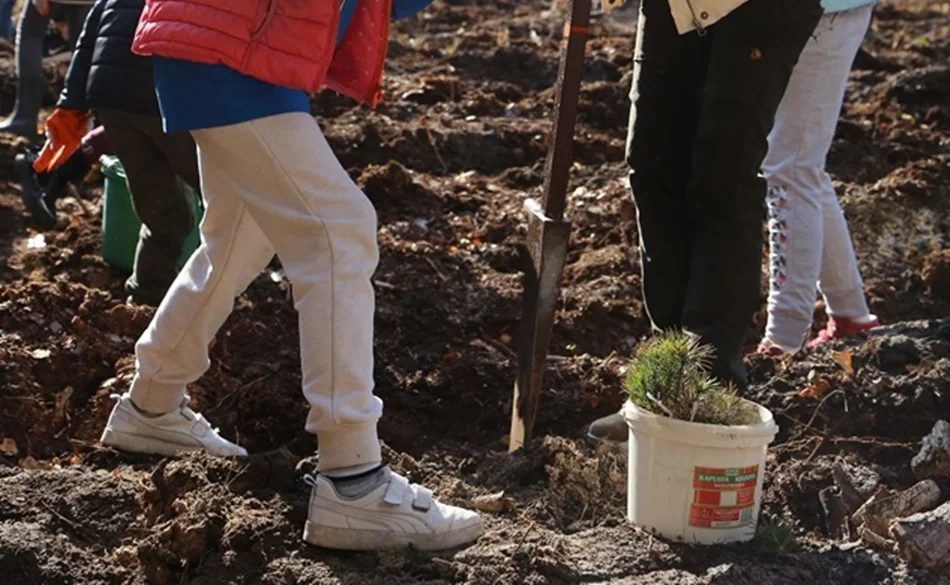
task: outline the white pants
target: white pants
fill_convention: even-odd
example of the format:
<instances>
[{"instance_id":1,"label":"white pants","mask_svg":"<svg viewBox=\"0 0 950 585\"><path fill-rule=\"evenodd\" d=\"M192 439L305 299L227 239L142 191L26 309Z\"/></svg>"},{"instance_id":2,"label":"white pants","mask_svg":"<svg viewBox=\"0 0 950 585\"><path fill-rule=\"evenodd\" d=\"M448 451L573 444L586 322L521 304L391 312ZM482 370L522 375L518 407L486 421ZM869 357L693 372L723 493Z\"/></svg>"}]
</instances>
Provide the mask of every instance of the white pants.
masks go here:
<instances>
[{"instance_id":1,"label":"white pants","mask_svg":"<svg viewBox=\"0 0 950 585\"><path fill-rule=\"evenodd\" d=\"M206 210L201 226L201 244L177 278L136 347L137 373L130 392L133 400L143 410L166 413L180 406L187 384L196 380L211 366L207 348L233 308L235 299L270 261L276 251L291 282L298 314L303 392L311 407L306 429L318 435L321 471L377 464L382 458L375 428L382 411L382 402L372 394L374 293L370 279L378 260L375 210L337 160L312 116L293 112L234 125L192 132L198 147L201 186Z\"/></svg>"},{"instance_id":2,"label":"white pants","mask_svg":"<svg viewBox=\"0 0 950 585\"><path fill-rule=\"evenodd\" d=\"M825 15L801 55L778 111L763 169L769 184L770 282L766 339L788 351L799 349L812 323L817 289L824 296L829 315L846 318L864 318L869 312L848 228L829 175L825 170L826 159L834 136L851 66L869 25L873 6L869 5L852 10Z\"/></svg>"}]
</instances>

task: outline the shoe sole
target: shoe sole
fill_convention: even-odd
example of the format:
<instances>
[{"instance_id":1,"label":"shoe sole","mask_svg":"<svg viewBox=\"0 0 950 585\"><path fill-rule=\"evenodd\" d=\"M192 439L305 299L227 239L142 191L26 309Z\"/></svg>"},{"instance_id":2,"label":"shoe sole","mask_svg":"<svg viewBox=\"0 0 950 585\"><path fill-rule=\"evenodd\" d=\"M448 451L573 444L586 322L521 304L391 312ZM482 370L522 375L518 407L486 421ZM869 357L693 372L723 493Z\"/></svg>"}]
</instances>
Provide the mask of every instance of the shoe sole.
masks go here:
<instances>
[{"instance_id":1,"label":"shoe sole","mask_svg":"<svg viewBox=\"0 0 950 585\"><path fill-rule=\"evenodd\" d=\"M161 455L171 457L185 453L200 450L200 448L173 444L150 437L117 431L106 427L99 441L104 445L123 451L137 453Z\"/></svg>"},{"instance_id":2,"label":"shoe sole","mask_svg":"<svg viewBox=\"0 0 950 585\"><path fill-rule=\"evenodd\" d=\"M304 541L315 546L328 549L356 551L367 551L397 549L412 547L424 551L448 550L470 544L477 540L484 532L483 525L478 524L448 533L432 534L410 534L336 527L321 525L308 521L305 526L303 537Z\"/></svg>"}]
</instances>

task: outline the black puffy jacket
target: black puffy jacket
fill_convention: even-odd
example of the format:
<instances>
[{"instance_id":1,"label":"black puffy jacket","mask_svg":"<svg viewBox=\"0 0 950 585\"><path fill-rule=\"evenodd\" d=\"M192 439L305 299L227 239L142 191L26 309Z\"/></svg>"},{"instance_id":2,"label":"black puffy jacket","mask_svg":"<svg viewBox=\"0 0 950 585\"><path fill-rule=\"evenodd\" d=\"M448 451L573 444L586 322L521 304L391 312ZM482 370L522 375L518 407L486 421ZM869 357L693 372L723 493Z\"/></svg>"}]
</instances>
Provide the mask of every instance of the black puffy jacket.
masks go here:
<instances>
[{"instance_id":1,"label":"black puffy jacket","mask_svg":"<svg viewBox=\"0 0 950 585\"><path fill-rule=\"evenodd\" d=\"M57 107L88 111L98 108L114 109L132 113L156 116L160 115L155 93L151 58L134 55L131 51L133 37L144 6L144 0L97 0L87 17L68 70L64 88L57 103Z\"/></svg>"}]
</instances>

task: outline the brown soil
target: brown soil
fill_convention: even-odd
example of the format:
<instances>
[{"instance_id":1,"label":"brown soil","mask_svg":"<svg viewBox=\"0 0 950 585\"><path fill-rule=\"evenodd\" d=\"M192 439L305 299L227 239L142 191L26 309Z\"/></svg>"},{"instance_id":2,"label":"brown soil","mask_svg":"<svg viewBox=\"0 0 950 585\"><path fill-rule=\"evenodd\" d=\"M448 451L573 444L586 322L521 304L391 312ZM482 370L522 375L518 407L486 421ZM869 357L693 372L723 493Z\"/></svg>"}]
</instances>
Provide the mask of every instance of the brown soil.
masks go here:
<instances>
[{"instance_id":1,"label":"brown soil","mask_svg":"<svg viewBox=\"0 0 950 585\"><path fill-rule=\"evenodd\" d=\"M301 477L313 468L313 439L302 430L306 407L300 395L296 319L278 263L253 283L216 340L210 372L190 388L196 408L256 454L245 461L219 461L197 455L174 460L120 454L95 446L116 392L124 391L133 370L133 344L152 312L123 305L122 276L100 257L101 190L96 179L60 207L61 229L44 233L46 247L29 248L36 229L25 220L11 163L24 142L0 137L0 434L14 441L19 453L0 456L0 580L6 584L385 584L410 583L533 584L939 584L941 577L909 568L895 556L829 539L817 492L831 484L831 465L839 461L869 490L878 485L901 487L914 482L908 466L921 438L950 407L950 301L950 254L945 240L950 209L950 30L947 2L888 0L880 6L856 67L829 163L851 223L873 309L886 323L908 322L846 345L857 371L849 378L824 349L783 362L752 358L753 396L774 410L782 430L771 452L765 511L795 528L801 550L779 554L760 544L704 548L658 540L624 523L625 462L615 452L593 453L581 440L586 422L617 409L623 360L648 329L640 298L632 207L624 183L623 151L634 28L629 12L597 21L585 73L570 214L575 224L535 444L519 455L504 454L515 368L511 343L520 319L522 199L540 192L562 17L545 12L548 0L441 1L422 17L395 26L384 103L374 113L328 93L315 98L313 108L337 154L379 209L382 261L375 279L378 291L376 380L387 411L380 428L391 464L455 503L505 489L514 510L488 516L489 532L477 545L455 553L333 554L301 543L308 491ZM832 382L826 401L798 397L812 371ZM12 61L0 54L0 106L13 103ZM57 63L49 66L54 84L61 76ZM761 332L750 327L750 345Z\"/></svg>"}]
</instances>

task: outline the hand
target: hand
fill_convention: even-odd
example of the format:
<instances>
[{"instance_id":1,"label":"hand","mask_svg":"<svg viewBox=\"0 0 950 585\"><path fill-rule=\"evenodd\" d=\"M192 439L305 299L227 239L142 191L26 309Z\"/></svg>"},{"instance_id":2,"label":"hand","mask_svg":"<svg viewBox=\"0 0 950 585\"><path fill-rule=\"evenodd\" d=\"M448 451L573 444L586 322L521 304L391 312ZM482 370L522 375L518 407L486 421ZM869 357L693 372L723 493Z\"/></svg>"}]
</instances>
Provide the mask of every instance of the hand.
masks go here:
<instances>
[{"instance_id":1,"label":"hand","mask_svg":"<svg viewBox=\"0 0 950 585\"><path fill-rule=\"evenodd\" d=\"M58 107L47 119L45 123L47 140L39 156L33 166L35 172L42 173L48 173L60 166L80 147L82 138L86 134L91 116L90 113Z\"/></svg>"}]
</instances>

